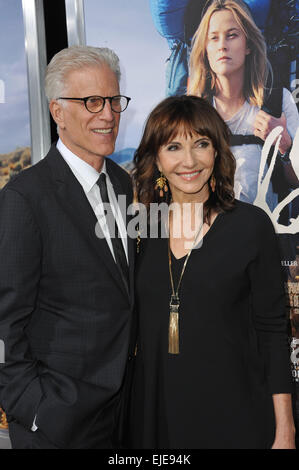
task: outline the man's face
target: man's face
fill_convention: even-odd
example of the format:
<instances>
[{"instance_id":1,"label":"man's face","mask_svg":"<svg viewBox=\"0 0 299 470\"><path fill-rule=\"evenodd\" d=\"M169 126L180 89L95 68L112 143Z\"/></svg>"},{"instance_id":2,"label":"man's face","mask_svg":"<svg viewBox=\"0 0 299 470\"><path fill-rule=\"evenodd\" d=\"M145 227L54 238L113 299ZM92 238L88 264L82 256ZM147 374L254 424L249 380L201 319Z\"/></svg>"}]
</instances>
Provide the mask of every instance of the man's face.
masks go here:
<instances>
[{"instance_id":1,"label":"man's face","mask_svg":"<svg viewBox=\"0 0 299 470\"><path fill-rule=\"evenodd\" d=\"M113 153L118 132L120 115L111 110L110 102L106 100L104 109L100 112L95 114L89 112L86 108L83 101L71 101L61 100L57 101L53 100L50 105L50 109L54 119L59 126L60 130L60 136L64 144L75 154L97 169L101 168L104 157ZM88 67L70 72L66 80L66 88L63 97L82 98L92 96L112 97L120 94L119 85L116 75L105 63L101 66Z\"/></svg>"}]
</instances>

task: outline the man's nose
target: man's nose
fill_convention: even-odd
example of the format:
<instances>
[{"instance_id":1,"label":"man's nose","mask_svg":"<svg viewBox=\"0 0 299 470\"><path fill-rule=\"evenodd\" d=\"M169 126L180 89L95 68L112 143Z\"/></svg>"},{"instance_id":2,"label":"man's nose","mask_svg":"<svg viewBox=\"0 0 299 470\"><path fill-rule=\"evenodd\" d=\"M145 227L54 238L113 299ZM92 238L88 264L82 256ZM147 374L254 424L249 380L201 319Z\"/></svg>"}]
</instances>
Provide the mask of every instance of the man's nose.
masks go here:
<instances>
[{"instance_id":1,"label":"man's nose","mask_svg":"<svg viewBox=\"0 0 299 470\"><path fill-rule=\"evenodd\" d=\"M98 114L100 118L103 118L110 121L114 120L114 114L112 110L110 101L107 99L106 98L102 111L99 113Z\"/></svg>"}]
</instances>

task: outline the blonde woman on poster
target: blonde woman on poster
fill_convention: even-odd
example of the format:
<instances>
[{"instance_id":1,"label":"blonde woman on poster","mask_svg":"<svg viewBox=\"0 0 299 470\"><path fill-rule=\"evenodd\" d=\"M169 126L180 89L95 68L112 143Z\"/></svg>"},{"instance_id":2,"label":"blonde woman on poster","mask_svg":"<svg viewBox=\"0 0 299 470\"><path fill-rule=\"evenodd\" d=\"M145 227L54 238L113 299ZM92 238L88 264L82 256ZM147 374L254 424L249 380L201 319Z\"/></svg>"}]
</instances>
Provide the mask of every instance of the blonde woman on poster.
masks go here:
<instances>
[{"instance_id":1,"label":"blonde woman on poster","mask_svg":"<svg viewBox=\"0 0 299 470\"><path fill-rule=\"evenodd\" d=\"M265 39L256 25L246 4L241 0L212 0L208 4L194 37L190 59L190 76L188 88L189 94L205 97L212 103L229 127L233 135L231 142L233 152L237 162L235 185L236 198L251 203L256 199L262 146L269 133L279 125L283 128L276 166L267 193L267 203L271 211L278 205L278 190L275 186L275 173L279 180L280 188L283 180L288 188L297 187L298 181L289 157L293 139L299 126L299 115L291 93L286 89L272 89L267 85L273 83L270 64L267 59Z\"/></svg>"}]
</instances>

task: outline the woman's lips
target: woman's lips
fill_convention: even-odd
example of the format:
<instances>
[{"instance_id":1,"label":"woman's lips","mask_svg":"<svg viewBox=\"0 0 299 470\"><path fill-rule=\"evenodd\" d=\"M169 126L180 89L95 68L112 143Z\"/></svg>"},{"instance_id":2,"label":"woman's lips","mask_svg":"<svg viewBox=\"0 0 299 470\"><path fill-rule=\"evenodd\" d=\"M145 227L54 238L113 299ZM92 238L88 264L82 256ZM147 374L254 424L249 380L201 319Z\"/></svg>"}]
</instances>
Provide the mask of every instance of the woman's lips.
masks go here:
<instances>
[{"instance_id":1,"label":"woman's lips","mask_svg":"<svg viewBox=\"0 0 299 470\"><path fill-rule=\"evenodd\" d=\"M231 58L226 56L224 56L220 58L219 57L218 61L226 61L231 60Z\"/></svg>"},{"instance_id":2,"label":"woman's lips","mask_svg":"<svg viewBox=\"0 0 299 470\"><path fill-rule=\"evenodd\" d=\"M179 176L186 181L192 181L198 177L202 170L197 170L197 171L186 173L177 173L178 177Z\"/></svg>"}]
</instances>

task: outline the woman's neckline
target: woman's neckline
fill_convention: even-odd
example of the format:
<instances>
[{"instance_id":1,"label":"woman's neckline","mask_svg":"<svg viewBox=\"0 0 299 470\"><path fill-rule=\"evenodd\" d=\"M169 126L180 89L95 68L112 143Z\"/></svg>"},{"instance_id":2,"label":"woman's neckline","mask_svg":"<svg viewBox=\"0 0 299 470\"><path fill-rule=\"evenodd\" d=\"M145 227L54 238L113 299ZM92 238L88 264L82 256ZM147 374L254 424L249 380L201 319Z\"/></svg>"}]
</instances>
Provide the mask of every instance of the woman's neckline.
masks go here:
<instances>
[{"instance_id":1,"label":"woman's neckline","mask_svg":"<svg viewBox=\"0 0 299 470\"><path fill-rule=\"evenodd\" d=\"M225 123L228 123L232 122L238 118L240 114L243 114L244 110L247 106L248 102L245 98L244 101L242 105L239 108L232 116L227 119L224 119ZM219 111L217 108L217 106L215 96L213 96L213 105L215 109L219 112Z\"/></svg>"},{"instance_id":2,"label":"woman's neckline","mask_svg":"<svg viewBox=\"0 0 299 470\"><path fill-rule=\"evenodd\" d=\"M210 232L214 230L215 230L215 224L219 223L219 219L226 213L224 212L220 212L215 218L211 226L204 236L200 239L198 243L194 248L193 250L197 250L198 245L202 245L200 247L203 245L204 241L206 241L208 238ZM187 254L184 255L184 256L177 258L171 249L170 248L171 254L172 256L175 261L181 261L186 258Z\"/></svg>"}]
</instances>

